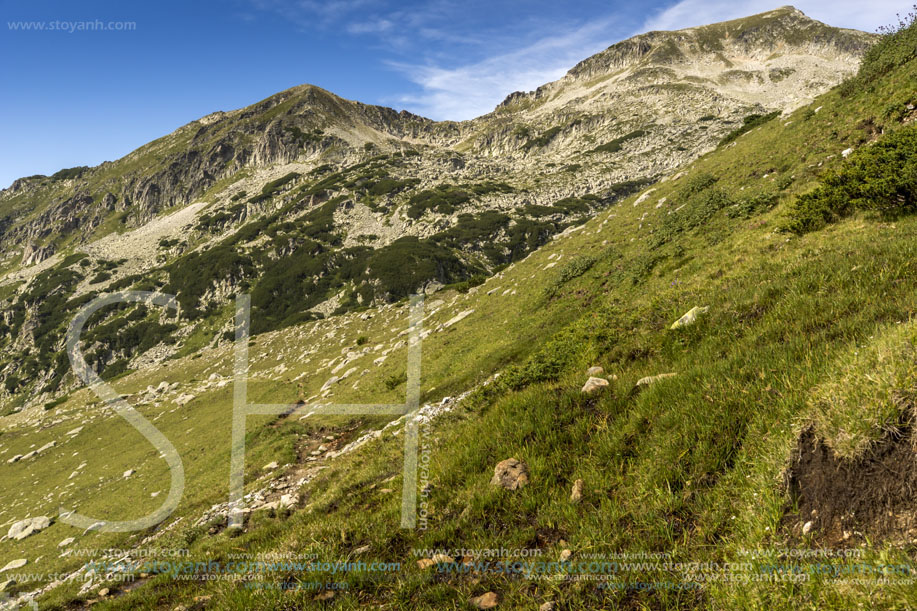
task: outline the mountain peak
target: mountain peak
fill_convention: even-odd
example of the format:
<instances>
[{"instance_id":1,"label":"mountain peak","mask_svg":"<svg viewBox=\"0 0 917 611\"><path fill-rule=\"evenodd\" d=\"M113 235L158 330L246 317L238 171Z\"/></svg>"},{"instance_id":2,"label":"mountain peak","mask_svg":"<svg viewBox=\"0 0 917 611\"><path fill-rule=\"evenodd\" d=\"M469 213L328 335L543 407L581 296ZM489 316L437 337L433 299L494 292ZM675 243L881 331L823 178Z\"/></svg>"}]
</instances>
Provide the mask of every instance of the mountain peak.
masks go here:
<instances>
[{"instance_id":1,"label":"mountain peak","mask_svg":"<svg viewBox=\"0 0 917 611\"><path fill-rule=\"evenodd\" d=\"M598 90L620 87L622 81L641 81L645 84L678 83L694 86L708 84L750 101L763 94L762 104L784 105L779 101L794 97L798 99L790 108L803 103L822 90L827 82L854 72L863 54L876 39L876 35L854 30L832 27L811 18L792 6L788 5L770 11L733 20L669 31L659 30L639 34L619 42L575 65L560 80L545 85L533 92L513 92L498 106L498 110L526 107L534 100L548 100L553 97L570 98L559 91L590 90L589 95L598 95Z\"/></svg>"}]
</instances>

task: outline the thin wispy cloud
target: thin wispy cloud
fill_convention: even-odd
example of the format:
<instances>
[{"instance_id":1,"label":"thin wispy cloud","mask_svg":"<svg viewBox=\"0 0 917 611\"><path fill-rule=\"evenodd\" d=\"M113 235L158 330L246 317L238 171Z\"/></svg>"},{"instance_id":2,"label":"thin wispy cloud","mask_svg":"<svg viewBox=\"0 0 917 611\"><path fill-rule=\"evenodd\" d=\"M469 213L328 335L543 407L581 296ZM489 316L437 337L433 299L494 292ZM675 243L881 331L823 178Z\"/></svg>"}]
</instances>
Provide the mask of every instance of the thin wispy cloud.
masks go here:
<instances>
[{"instance_id":1,"label":"thin wispy cloud","mask_svg":"<svg viewBox=\"0 0 917 611\"><path fill-rule=\"evenodd\" d=\"M351 34L377 34L391 31L394 26L393 22L387 19L376 20L350 23L346 26L347 32Z\"/></svg>"},{"instance_id":2,"label":"thin wispy cloud","mask_svg":"<svg viewBox=\"0 0 917 611\"><path fill-rule=\"evenodd\" d=\"M683 0L670 6L647 20L642 31L679 29L743 17L772 10L778 7L774 1L762 0ZM878 27L892 22L896 14L906 8L907 2L900 0L871 0L867 2L860 0L796 0L793 5L810 17L833 26L873 31Z\"/></svg>"},{"instance_id":3,"label":"thin wispy cloud","mask_svg":"<svg viewBox=\"0 0 917 611\"><path fill-rule=\"evenodd\" d=\"M571 20L526 22L524 16L514 21L512 32L482 19L488 5L470 0L465 5L435 0L408 5L384 0L300 0L292 3L279 0L251 0L258 8L279 13L294 22L337 30L359 39L378 52L381 68L394 70L415 88L400 95L390 95L378 100L435 119L464 120L488 113L512 91L530 91L560 77L576 63L618 41L646 31L679 29L762 13L779 7L774 0L682 0L664 4L648 17L632 18L623 7L610 15L587 22L575 21L576 7L570 9ZM834 26L849 27L871 31L894 20L895 13L902 9L901 0L798 0L795 5L809 16Z\"/></svg>"},{"instance_id":4,"label":"thin wispy cloud","mask_svg":"<svg viewBox=\"0 0 917 611\"><path fill-rule=\"evenodd\" d=\"M616 29L614 20L608 19L578 27L562 35L546 35L519 50L495 55L482 60L452 67L424 63L388 62L391 66L420 88L419 92L400 97L397 101L417 113L436 119L460 120L473 118L489 112L510 93L517 91L530 91L543 84L560 78L577 62L609 46L614 37L609 34Z\"/></svg>"},{"instance_id":5,"label":"thin wispy cloud","mask_svg":"<svg viewBox=\"0 0 917 611\"><path fill-rule=\"evenodd\" d=\"M299 0L292 2L281 0L251 0L251 4L254 10L278 14L288 21L307 27L332 25L356 12L369 10L381 4L380 0L331 0L327 1L309 0Z\"/></svg>"}]
</instances>

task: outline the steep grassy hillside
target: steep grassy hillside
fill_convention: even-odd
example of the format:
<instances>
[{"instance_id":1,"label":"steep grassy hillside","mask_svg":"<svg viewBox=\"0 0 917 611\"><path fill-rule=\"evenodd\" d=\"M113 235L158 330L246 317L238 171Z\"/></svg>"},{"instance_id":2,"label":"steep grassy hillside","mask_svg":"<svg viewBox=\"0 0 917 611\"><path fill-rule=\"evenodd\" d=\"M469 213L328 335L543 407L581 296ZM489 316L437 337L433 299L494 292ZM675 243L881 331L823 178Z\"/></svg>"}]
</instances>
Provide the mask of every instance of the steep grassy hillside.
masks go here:
<instances>
[{"instance_id":1,"label":"steep grassy hillside","mask_svg":"<svg viewBox=\"0 0 917 611\"><path fill-rule=\"evenodd\" d=\"M112 382L165 432L183 456L188 484L181 506L161 527L134 535L83 533L59 521L22 541L0 541L0 560L28 558L27 573L77 573L39 599L49 609L93 604L94 608L317 608L458 609L484 606L492 592L500 608L740 608L908 608L917 605L911 566L915 519L913 409L917 253L912 156L917 130L917 68L913 25L873 51L856 80L785 116L758 121L688 166L562 234L478 285L448 288L427 298L421 387L423 404L444 406L440 416L421 421L419 494L426 503L422 529L400 529L404 426L369 417L302 418L302 413L249 419L246 479L254 509L241 531L225 529L232 394L230 345L194 351L154 368L129 373ZM30 515L56 515L58 506L121 520L156 508L169 486L167 470L136 433L83 390L48 408L41 429L11 427L0 436L0 459L24 454L56 439L56 446L0 469L0 485L11 494L0 515L8 523ZM266 331L252 340L253 402L395 402L405 396L407 305L403 302ZM105 574L85 583L81 550L134 547L136 583L128 586ZM490 483L496 464L510 457L527 464L528 485L510 491ZM142 566L147 548L187 550L197 565ZM290 555L319 562L221 570L241 552L268 561ZM877 209L844 200L854 184L893 203ZM594 393L581 390L595 365L610 384ZM672 323L695 306L706 307L693 324L672 329ZM526 550L520 557L496 558L474 554L493 549ZM352 452L338 453L363 433L383 431ZM7 586L12 593L32 592L50 578ZM213 320L229 321L229 307L212 311ZM263 505L296 493L289 507ZM900 172L868 173L871 164L885 170L898 162ZM176 387L154 390L164 378ZM461 401L441 400L471 390Z\"/></svg>"}]
</instances>

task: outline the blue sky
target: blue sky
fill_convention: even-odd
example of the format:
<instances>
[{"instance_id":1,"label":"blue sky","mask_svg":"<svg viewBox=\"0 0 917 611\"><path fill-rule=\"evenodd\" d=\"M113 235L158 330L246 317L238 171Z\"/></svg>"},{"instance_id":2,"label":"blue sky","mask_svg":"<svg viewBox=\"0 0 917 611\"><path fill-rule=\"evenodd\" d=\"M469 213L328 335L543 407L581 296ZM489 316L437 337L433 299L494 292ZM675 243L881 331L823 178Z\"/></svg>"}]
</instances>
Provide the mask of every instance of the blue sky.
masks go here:
<instances>
[{"instance_id":1,"label":"blue sky","mask_svg":"<svg viewBox=\"0 0 917 611\"><path fill-rule=\"evenodd\" d=\"M618 0L567 2L536 0L465 0L457 3L438 0L258 0L126 2L32 0L28 2L0 0L4 23L0 23L0 128L0 189L18 177L117 159L139 146L207 113L243 107L296 84L313 83L347 98L409 110L436 119L466 119L488 112L512 90L529 90L558 77L577 62L619 40L649 29L676 29L775 9L778 3L759 0L651 0L641 3ZM869 30L890 22L910 2L891 0L802 0L794 4L809 15L830 24ZM79 22L98 22L107 30L90 29ZM44 22L43 27L20 22Z\"/></svg>"}]
</instances>

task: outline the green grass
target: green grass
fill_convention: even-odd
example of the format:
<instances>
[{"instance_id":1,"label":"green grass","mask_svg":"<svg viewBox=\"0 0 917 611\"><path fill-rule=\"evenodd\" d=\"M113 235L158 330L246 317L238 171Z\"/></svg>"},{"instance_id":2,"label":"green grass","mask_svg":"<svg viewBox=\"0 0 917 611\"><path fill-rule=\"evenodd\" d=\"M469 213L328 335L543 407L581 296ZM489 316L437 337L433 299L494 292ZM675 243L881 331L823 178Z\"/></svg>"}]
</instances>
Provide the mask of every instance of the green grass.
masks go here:
<instances>
[{"instance_id":1,"label":"green grass","mask_svg":"<svg viewBox=\"0 0 917 611\"><path fill-rule=\"evenodd\" d=\"M488 589L500 593L502 608L531 608L551 599L561 608L731 609L906 608L917 606L914 587L893 578L889 584L841 584L818 574L801 583L703 581L696 589L613 589L592 580L548 579L496 571L451 575L417 567L413 550L425 548L537 548L550 561L569 548L575 561L615 553L666 552L678 561L743 563L740 573L761 576L773 560L746 555L745 551L820 546L818 533L799 539L793 498L781 482L802 430L810 426L843 457L862 458L887 429L901 425L913 381L913 313L917 307L917 216L903 214L892 224L854 208L836 222L804 234L778 232L798 198L846 163L839 151L871 140L865 121L873 117L888 139L907 129L895 115L878 117L875 109L905 103L915 89L916 64L894 67L860 92L829 91L811 106L764 125L683 169L684 175L661 182L639 205L636 194L465 292L442 291L428 298L421 385L423 402L477 388L459 407L424 429L419 442L429 458L428 529L399 529L403 431L391 428L361 450L327 462L301 490L305 505L291 512L255 516L237 537L188 526L201 511L225 499L232 385L200 389L211 373L228 374L233 364L230 348L205 350L114 381L119 391L133 394L162 379L175 379L198 396L186 408L149 405L141 409L178 445L189 473L186 497L157 545L189 548L194 559L227 561L232 553L314 553L321 561L377 560L402 562L399 572L282 572L266 578L271 583L343 581L349 588L323 605L333 608L460 609ZM167 486L166 472L150 446L80 390L48 413L64 421L40 430L9 428L0 438L0 459L57 438L92 414L82 433L30 463L3 467L0 485L12 492L0 515L6 521L31 513L53 513L59 502L101 515L141 514L156 505L149 493ZM345 352L371 348L344 367L368 372L335 384L325 401L402 401L406 369L403 336L408 314L403 303L372 311L371 319L355 313L262 334L253 339L251 401L280 402L316 396ZM205 595L213 609L317 607L313 593L249 589L227 580L190 583L161 575L98 608L173 608ZM254 489L262 465L272 460L300 469L298 445L333 433L348 439L384 423L378 418L300 419L293 417L251 419L247 480ZM75 531L59 523L23 542L0 542L0 559L42 556L42 571L74 567L76 558L59 558L56 542ZM854 536L851 542L864 556L818 559L835 567L911 562L912 550ZM512 493L489 486L495 463L512 456L529 464L530 484ZM693 582L676 568L651 565L614 575L612 582ZM595 395L580 393L587 367L603 366L611 385ZM138 536L87 534L77 544L88 548L128 545ZM66 608L81 599L69 584L42 599L47 608ZM670 323L695 306L710 306L694 325L672 331ZM639 378L663 373L678 374L636 391ZM91 464L70 488L66 479L82 459ZM583 480L583 499L575 504L568 500L574 481ZM376 345L395 350L378 366ZM441 324L470 309L472 314L448 328ZM121 471L139 466L138 477L122 481ZM780 561L811 567L810 559L785 558Z\"/></svg>"}]
</instances>

